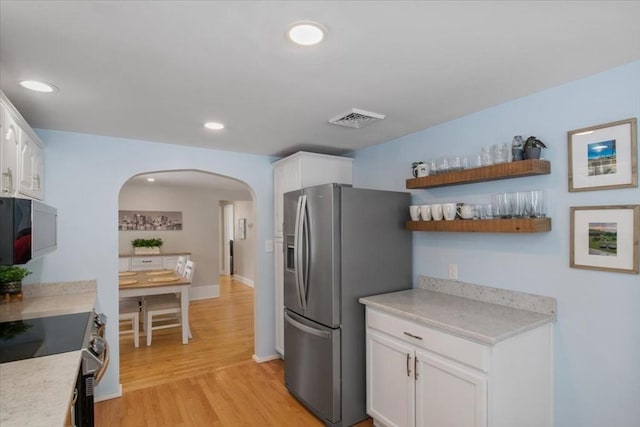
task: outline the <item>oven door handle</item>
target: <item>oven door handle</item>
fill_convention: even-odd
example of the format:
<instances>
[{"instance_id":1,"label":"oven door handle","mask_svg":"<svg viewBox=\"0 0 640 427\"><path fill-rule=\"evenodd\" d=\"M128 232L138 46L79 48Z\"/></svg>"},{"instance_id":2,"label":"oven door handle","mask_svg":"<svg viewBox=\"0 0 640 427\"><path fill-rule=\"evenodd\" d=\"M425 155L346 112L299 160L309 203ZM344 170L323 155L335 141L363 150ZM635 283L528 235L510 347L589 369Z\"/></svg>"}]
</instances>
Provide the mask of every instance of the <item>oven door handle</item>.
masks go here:
<instances>
[{"instance_id":1,"label":"oven door handle","mask_svg":"<svg viewBox=\"0 0 640 427\"><path fill-rule=\"evenodd\" d=\"M110 362L110 350L108 342L105 339L105 349L103 353L102 365L95 374L95 383L97 386L105 374Z\"/></svg>"}]
</instances>

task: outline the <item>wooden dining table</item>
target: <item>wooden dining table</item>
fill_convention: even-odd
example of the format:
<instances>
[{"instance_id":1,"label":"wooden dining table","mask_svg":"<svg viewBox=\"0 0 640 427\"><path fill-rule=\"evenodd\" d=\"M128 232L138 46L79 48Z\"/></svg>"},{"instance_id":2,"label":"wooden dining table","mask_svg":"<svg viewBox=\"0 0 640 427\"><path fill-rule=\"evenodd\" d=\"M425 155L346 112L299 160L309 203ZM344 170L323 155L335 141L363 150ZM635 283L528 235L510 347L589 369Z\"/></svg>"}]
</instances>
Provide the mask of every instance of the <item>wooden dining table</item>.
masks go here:
<instances>
[{"instance_id":1,"label":"wooden dining table","mask_svg":"<svg viewBox=\"0 0 640 427\"><path fill-rule=\"evenodd\" d=\"M119 273L119 295L121 298L128 297L140 297L153 295L170 294L180 294L181 314L182 344L188 344L189 338L189 290L191 282L187 279L179 275L173 270L152 270L150 271L128 271Z\"/></svg>"}]
</instances>

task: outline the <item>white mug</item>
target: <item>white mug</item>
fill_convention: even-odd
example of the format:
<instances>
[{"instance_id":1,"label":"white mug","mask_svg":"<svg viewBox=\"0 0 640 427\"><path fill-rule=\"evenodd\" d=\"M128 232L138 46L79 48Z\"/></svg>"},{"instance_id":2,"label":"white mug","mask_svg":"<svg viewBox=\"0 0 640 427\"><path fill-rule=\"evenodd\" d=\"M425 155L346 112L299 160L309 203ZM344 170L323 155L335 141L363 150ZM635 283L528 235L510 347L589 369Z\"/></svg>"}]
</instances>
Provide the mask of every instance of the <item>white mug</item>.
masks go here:
<instances>
[{"instance_id":1,"label":"white mug","mask_svg":"<svg viewBox=\"0 0 640 427\"><path fill-rule=\"evenodd\" d=\"M420 215L423 221L430 221L431 219L431 206L429 205L421 205L420 208Z\"/></svg>"},{"instance_id":2,"label":"white mug","mask_svg":"<svg viewBox=\"0 0 640 427\"><path fill-rule=\"evenodd\" d=\"M418 221L420 218L420 207L417 205L411 205L410 208L410 216L412 221Z\"/></svg>"},{"instance_id":3,"label":"white mug","mask_svg":"<svg viewBox=\"0 0 640 427\"><path fill-rule=\"evenodd\" d=\"M435 221L439 221L443 219L443 208L441 204L432 204L431 206L430 204L431 210L431 215L433 220Z\"/></svg>"},{"instance_id":4,"label":"white mug","mask_svg":"<svg viewBox=\"0 0 640 427\"><path fill-rule=\"evenodd\" d=\"M474 217L474 206L472 205L463 204L457 208L457 212L463 220L464 219L473 219Z\"/></svg>"},{"instance_id":5,"label":"white mug","mask_svg":"<svg viewBox=\"0 0 640 427\"><path fill-rule=\"evenodd\" d=\"M444 219L449 221L455 219L457 211L457 204L455 203L444 203L446 204L442 204L442 208Z\"/></svg>"}]
</instances>

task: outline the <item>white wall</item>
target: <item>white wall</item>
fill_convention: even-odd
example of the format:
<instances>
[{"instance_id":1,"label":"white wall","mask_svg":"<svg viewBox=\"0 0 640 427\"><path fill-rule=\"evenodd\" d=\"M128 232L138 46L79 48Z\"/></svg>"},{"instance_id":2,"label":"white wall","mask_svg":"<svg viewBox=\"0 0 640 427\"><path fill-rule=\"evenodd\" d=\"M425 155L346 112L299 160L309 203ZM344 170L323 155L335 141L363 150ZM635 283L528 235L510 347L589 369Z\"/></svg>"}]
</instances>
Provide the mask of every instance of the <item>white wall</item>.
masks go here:
<instances>
[{"instance_id":1,"label":"white wall","mask_svg":"<svg viewBox=\"0 0 640 427\"><path fill-rule=\"evenodd\" d=\"M256 244L255 221L255 216L253 210L253 203L249 202L237 201L233 203L234 209L234 223L237 231L238 225L238 220L242 218L246 218L246 232L244 240L240 239L236 230L234 242L234 273L237 277L235 278L247 284L252 285L254 280L254 248Z\"/></svg>"},{"instance_id":2,"label":"white wall","mask_svg":"<svg viewBox=\"0 0 640 427\"><path fill-rule=\"evenodd\" d=\"M227 176L243 181L252 189L256 207L256 219L257 247L255 295L255 355L260 358L274 355L274 330L273 253L264 253L264 241L273 236L273 184L271 163L276 159L268 157L181 146L66 132L39 130L38 133L45 144L45 188L46 202L58 208L59 241L58 250L27 265L34 272L26 283L67 281L96 279L98 284L98 308L107 315L112 324L116 323L118 293L117 289L118 233L117 227L118 199L121 187L132 176L147 172L173 170L199 170ZM117 394L119 389L119 355L117 327L107 328L107 338L111 344L112 356L110 368L97 390L98 397Z\"/></svg>"},{"instance_id":3,"label":"white wall","mask_svg":"<svg viewBox=\"0 0 640 427\"><path fill-rule=\"evenodd\" d=\"M492 192L543 189L549 194L552 232L538 234L414 233L414 274L447 278L448 263L457 263L461 281L551 296L558 300L558 319L555 325L554 359L555 367L554 381L555 425L559 427L637 427L640 419L640 275L573 269L569 267L569 206L640 204L640 188L569 193L567 182L567 131L633 117L640 118L640 61L629 65L501 105L368 149L355 152L354 186L384 189L403 190L412 162L445 155L478 153L482 145L510 141L515 134L538 136L551 147L544 155L553 164L550 175L432 189L411 191L415 204L443 201L488 202Z\"/></svg>"},{"instance_id":4,"label":"white wall","mask_svg":"<svg viewBox=\"0 0 640 427\"><path fill-rule=\"evenodd\" d=\"M192 288L192 295L211 295L211 286L218 287L220 247L220 201L238 197L235 191L214 190L197 187L173 186L154 183L134 184L128 183L123 186L119 196L119 210L182 211L183 227L180 231L119 231L119 254L128 254L132 252L131 241L137 238L162 238L163 244L161 251L165 253L186 252L191 253L191 259L197 263L192 287L208 287L202 292ZM250 247L250 252L254 253L255 247Z\"/></svg>"}]
</instances>

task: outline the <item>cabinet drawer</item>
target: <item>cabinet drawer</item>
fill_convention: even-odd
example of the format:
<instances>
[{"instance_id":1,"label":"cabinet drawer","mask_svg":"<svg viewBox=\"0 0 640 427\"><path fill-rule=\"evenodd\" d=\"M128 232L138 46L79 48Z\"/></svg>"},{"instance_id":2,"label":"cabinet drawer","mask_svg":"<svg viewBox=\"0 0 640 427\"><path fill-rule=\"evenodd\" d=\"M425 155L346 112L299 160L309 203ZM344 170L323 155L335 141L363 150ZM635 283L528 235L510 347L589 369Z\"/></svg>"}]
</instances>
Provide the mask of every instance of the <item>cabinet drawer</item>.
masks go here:
<instances>
[{"instance_id":1,"label":"cabinet drawer","mask_svg":"<svg viewBox=\"0 0 640 427\"><path fill-rule=\"evenodd\" d=\"M407 320L371 309L367 309L367 326L385 333L421 348L436 353L485 372L488 372L488 350L486 346L446 333L412 321Z\"/></svg>"},{"instance_id":2,"label":"cabinet drawer","mask_svg":"<svg viewBox=\"0 0 640 427\"><path fill-rule=\"evenodd\" d=\"M158 256L156 257L133 257L131 260L131 270L135 271L146 270L159 270L163 268L163 258Z\"/></svg>"}]
</instances>

